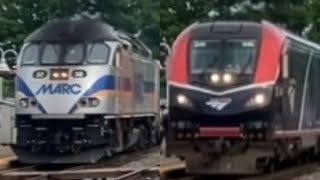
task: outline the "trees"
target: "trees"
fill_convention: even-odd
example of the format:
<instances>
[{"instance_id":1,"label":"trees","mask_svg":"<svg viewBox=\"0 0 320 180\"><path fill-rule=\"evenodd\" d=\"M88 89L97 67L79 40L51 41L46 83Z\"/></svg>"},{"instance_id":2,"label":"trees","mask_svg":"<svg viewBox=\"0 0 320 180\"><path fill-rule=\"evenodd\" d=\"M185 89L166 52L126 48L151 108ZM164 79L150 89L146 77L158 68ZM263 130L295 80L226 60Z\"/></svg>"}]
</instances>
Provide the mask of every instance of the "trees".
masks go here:
<instances>
[{"instance_id":1,"label":"trees","mask_svg":"<svg viewBox=\"0 0 320 180\"><path fill-rule=\"evenodd\" d=\"M304 1L298 0L240 0L236 1L230 0L189 0L185 1L167 0L160 0L161 2L160 12L161 20L161 36L171 42L173 41L180 31L188 25L196 21L231 20L239 20L260 21L264 19L280 25L297 34L304 35L314 40L320 40L320 26L318 22L320 15L320 5L319 1L313 0Z\"/></svg>"},{"instance_id":2,"label":"trees","mask_svg":"<svg viewBox=\"0 0 320 180\"><path fill-rule=\"evenodd\" d=\"M159 34L159 23L160 19L158 10L160 5L160 1L140 0L119 0L115 1L103 0L52 0L48 1L44 0L2 0L0 5L0 37L2 44L2 46L19 48L21 45L24 38L37 28L48 21L60 18L99 18L116 27L124 30L130 33L136 34L140 34L141 38L151 47L156 51L160 37Z\"/></svg>"}]
</instances>

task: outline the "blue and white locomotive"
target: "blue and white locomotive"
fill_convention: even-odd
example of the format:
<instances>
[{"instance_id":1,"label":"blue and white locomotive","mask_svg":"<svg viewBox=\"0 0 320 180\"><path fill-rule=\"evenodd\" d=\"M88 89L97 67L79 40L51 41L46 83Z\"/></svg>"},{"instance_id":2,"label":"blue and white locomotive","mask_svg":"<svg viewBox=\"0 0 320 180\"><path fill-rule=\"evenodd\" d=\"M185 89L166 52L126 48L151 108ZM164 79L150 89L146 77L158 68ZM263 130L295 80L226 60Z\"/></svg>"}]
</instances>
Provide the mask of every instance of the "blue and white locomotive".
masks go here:
<instances>
[{"instance_id":1,"label":"blue and white locomotive","mask_svg":"<svg viewBox=\"0 0 320 180\"><path fill-rule=\"evenodd\" d=\"M19 55L16 74L16 107L15 124L13 130L15 139L11 147L21 161L31 163L78 163L95 162L105 156L131 148L143 149L158 142L159 89L159 65L153 61L151 52L143 43L133 36L113 29L112 27L102 22L94 20L62 20L46 24L27 37Z\"/></svg>"}]
</instances>

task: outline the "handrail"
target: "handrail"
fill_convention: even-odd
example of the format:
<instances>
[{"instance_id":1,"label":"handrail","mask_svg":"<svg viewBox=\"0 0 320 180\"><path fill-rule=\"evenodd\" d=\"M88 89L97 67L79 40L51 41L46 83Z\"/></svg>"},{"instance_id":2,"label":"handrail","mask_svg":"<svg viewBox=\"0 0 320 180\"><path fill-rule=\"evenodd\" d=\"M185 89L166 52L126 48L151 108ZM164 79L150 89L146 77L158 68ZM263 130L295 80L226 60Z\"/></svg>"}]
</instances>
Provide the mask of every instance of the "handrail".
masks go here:
<instances>
[{"instance_id":1,"label":"handrail","mask_svg":"<svg viewBox=\"0 0 320 180\"><path fill-rule=\"evenodd\" d=\"M12 101L4 100L0 100L0 106L2 104L7 105L13 107L15 107L15 103Z\"/></svg>"}]
</instances>

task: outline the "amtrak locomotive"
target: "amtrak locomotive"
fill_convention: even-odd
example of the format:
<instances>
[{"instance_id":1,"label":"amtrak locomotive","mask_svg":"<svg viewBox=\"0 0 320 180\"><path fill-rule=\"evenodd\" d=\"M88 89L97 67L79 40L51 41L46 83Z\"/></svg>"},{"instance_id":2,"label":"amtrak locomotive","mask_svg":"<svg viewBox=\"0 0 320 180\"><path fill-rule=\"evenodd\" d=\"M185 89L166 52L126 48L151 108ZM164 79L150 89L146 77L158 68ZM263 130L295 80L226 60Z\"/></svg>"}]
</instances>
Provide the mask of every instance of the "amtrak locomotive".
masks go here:
<instances>
[{"instance_id":1,"label":"amtrak locomotive","mask_svg":"<svg viewBox=\"0 0 320 180\"><path fill-rule=\"evenodd\" d=\"M274 166L286 160L294 158L309 158L319 152L320 136L320 104L318 100L320 96L320 84L318 79L320 66L320 46L290 33L266 21L260 23L248 22L217 22L197 23L188 27L179 35L174 44L171 57L168 63L168 77L169 117L167 135L167 153L175 154L186 159L187 171L191 173L218 174L241 174L256 173L273 170Z\"/></svg>"},{"instance_id":2,"label":"amtrak locomotive","mask_svg":"<svg viewBox=\"0 0 320 180\"><path fill-rule=\"evenodd\" d=\"M111 26L99 21L91 20L79 20L75 21L62 20L49 23L40 28L27 37L19 55L16 76L16 111L14 127L12 129L12 140L11 147L18 157L20 161L30 163L78 163L95 162L104 156L130 149L144 149L158 142L158 128L157 123L159 111L159 66L151 59L152 55L149 49L139 40L133 36L123 32L114 30Z\"/></svg>"}]
</instances>

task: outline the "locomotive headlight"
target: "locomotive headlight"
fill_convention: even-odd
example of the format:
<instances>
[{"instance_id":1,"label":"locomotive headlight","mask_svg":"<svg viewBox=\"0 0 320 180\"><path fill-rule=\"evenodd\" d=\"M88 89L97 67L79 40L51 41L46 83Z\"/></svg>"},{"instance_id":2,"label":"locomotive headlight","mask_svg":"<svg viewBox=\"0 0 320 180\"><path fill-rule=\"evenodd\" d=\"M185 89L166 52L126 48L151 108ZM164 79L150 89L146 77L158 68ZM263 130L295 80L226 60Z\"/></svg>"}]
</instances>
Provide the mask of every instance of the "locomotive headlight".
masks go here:
<instances>
[{"instance_id":1,"label":"locomotive headlight","mask_svg":"<svg viewBox=\"0 0 320 180\"><path fill-rule=\"evenodd\" d=\"M264 94L260 93L258 94L256 94L254 98L255 103L259 105L261 105L265 104L266 100L266 98Z\"/></svg>"},{"instance_id":2,"label":"locomotive headlight","mask_svg":"<svg viewBox=\"0 0 320 180\"><path fill-rule=\"evenodd\" d=\"M184 95L183 94L179 94L178 96L177 94L177 102L180 104L184 105L189 103L189 99Z\"/></svg>"},{"instance_id":3,"label":"locomotive headlight","mask_svg":"<svg viewBox=\"0 0 320 180\"><path fill-rule=\"evenodd\" d=\"M230 84L228 83L232 83L233 79L232 75L230 73L226 73L222 75L224 76L222 77L224 82Z\"/></svg>"},{"instance_id":4,"label":"locomotive headlight","mask_svg":"<svg viewBox=\"0 0 320 180\"><path fill-rule=\"evenodd\" d=\"M63 72L60 74L62 78L68 78L68 76L67 72Z\"/></svg>"},{"instance_id":5,"label":"locomotive headlight","mask_svg":"<svg viewBox=\"0 0 320 180\"><path fill-rule=\"evenodd\" d=\"M211 75L210 78L211 82L216 83L220 81L220 77L219 74L215 73Z\"/></svg>"},{"instance_id":6,"label":"locomotive headlight","mask_svg":"<svg viewBox=\"0 0 320 180\"><path fill-rule=\"evenodd\" d=\"M52 75L53 78L59 78L60 76L60 74L58 72L54 72Z\"/></svg>"},{"instance_id":7,"label":"locomotive headlight","mask_svg":"<svg viewBox=\"0 0 320 180\"><path fill-rule=\"evenodd\" d=\"M264 93L258 93L256 94L251 98L249 100L246 104L246 107L260 107L265 106L268 102L268 98L266 94Z\"/></svg>"},{"instance_id":8,"label":"locomotive headlight","mask_svg":"<svg viewBox=\"0 0 320 180\"><path fill-rule=\"evenodd\" d=\"M20 98L19 104L21 107L26 108L29 106L29 103L27 98L22 98L21 100Z\"/></svg>"}]
</instances>

